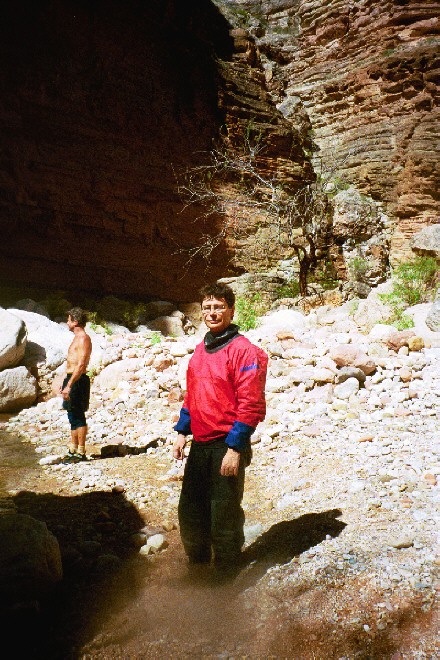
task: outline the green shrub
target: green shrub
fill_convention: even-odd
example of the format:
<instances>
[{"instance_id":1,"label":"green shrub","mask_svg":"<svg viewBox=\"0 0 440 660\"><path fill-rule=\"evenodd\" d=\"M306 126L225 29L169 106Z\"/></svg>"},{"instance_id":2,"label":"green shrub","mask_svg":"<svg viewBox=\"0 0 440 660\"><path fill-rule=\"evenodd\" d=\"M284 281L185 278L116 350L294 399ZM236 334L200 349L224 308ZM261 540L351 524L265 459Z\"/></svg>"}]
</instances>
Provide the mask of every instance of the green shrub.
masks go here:
<instances>
[{"instance_id":1,"label":"green shrub","mask_svg":"<svg viewBox=\"0 0 440 660\"><path fill-rule=\"evenodd\" d=\"M283 285L277 289L277 298L295 298L299 296L300 291L299 286L299 282L296 280L290 280L284 285Z\"/></svg>"},{"instance_id":2,"label":"green shrub","mask_svg":"<svg viewBox=\"0 0 440 660\"><path fill-rule=\"evenodd\" d=\"M96 311L90 311L86 310L87 314L88 321L92 330L97 333L99 327L103 328L105 334L112 335L113 333L112 329L108 325L106 321L100 317Z\"/></svg>"},{"instance_id":3,"label":"green shrub","mask_svg":"<svg viewBox=\"0 0 440 660\"><path fill-rule=\"evenodd\" d=\"M368 261L364 258L356 255L350 263L350 267L353 273L354 279L360 282L365 275L368 269Z\"/></svg>"},{"instance_id":4,"label":"green shrub","mask_svg":"<svg viewBox=\"0 0 440 660\"><path fill-rule=\"evenodd\" d=\"M403 263L397 266L393 272L392 277L392 289L390 293L386 294L378 294L381 300L392 308L393 314L391 321L399 329L414 327L411 319L403 313L406 308L423 302L427 302L433 298L439 267L435 259L431 257L418 257L411 261Z\"/></svg>"},{"instance_id":5,"label":"green shrub","mask_svg":"<svg viewBox=\"0 0 440 660\"><path fill-rule=\"evenodd\" d=\"M235 305L236 314L235 317L235 321L240 328L244 331L256 328L258 323L257 317L265 313L265 309L261 294L256 293L247 297L237 297Z\"/></svg>"},{"instance_id":6,"label":"green shrub","mask_svg":"<svg viewBox=\"0 0 440 660\"><path fill-rule=\"evenodd\" d=\"M94 366L89 368L89 371L88 369L87 374L91 381L93 381L95 377L96 377L100 370L101 365L100 364L98 365L94 365Z\"/></svg>"},{"instance_id":7,"label":"green shrub","mask_svg":"<svg viewBox=\"0 0 440 660\"><path fill-rule=\"evenodd\" d=\"M132 330L138 325L141 315L145 313L146 307L143 303L135 303L117 298L110 295L97 302L96 307L99 319L107 321L111 321L122 324Z\"/></svg>"},{"instance_id":8,"label":"green shrub","mask_svg":"<svg viewBox=\"0 0 440 660\"><path fill-rule=\"evenodd\" d=\"M400 315L400 317L393 321L393 325L399 330L409 329L410 328L414 327L414 320L410 317L404 313Z\"/></svg>"},{"instance_id":9,"label":"green shrub","mask_svg":"<svg viewBox=\"0 0 440 660\"><path fill-rule=\"evenodd\" d=\"M332 261L327 259L321 263L320 267L316 268L313 275L313 278L315 282L321 285L324 290L329 290L337 288L339 283L337 276L336 270Z\"/></svg>"},{"instance_id":10,"label":"green shrub","mask_svg":"<svg viewBox=\"0 0 440 660\"><path fill-rule=\"evenodd\" d=\"M72 308L72 304L65 297L65 291L57 291L48 294L43 300L39 301L42 306L46 309L49 315L52 320L58 317L67 317L68 310Z\"/></svg>"}]
</instances>

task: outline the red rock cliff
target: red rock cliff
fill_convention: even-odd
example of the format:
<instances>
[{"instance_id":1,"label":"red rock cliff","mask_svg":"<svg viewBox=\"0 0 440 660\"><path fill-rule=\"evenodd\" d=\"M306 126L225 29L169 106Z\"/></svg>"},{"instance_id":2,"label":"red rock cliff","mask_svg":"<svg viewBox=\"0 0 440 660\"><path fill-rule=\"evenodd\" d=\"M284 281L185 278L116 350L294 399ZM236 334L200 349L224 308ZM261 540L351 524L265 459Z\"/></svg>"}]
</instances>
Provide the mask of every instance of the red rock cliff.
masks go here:
<instances>
[{"instance_id":1,"label":"red rock cliff","mask_svg":"<svg viewBox=\"0 0 440 660\"><path fill-rule=\"evenodd\" d=\"M380 202L391 221L391 261L403 258L409 253L409 238L424 225L439 222L439 121L438 108L439 74L439 3L411 0L264 0L214 0L227 18L237 27L246 27L255 37L265 66L267 83L279 108L294 125L309 129L315 145L315 153L326 163L336 163L339 178L354 185L364 194Z\"/></svg>"},{"instance_id":2,"label":"red rock cliff","mask_svg":"<svg viewBox=\"0 0 440 660\"><path fill-rule=\"evenodd\" d=\"M0 164L0 278L8 283L174 299L191 299L204 279L241 271L244 265L231 262L230 247L217 251L208 269L205 262L193 262L188 271L186 254L178 250L195 245L207 228L193 222L197 209L184 212L177 192L174 172L196 163L226 121L233 133L254 117L290 173L300 180L303 172L311 171L290 123L277 111L265 87L264 74L259 61L234 61L234 43L229 34L230 25L209 0L185 3L177 0L117 1L43 0L39 1L5 0L0 11L0 115L2 154Z\"/></svg>"}]
</instances>

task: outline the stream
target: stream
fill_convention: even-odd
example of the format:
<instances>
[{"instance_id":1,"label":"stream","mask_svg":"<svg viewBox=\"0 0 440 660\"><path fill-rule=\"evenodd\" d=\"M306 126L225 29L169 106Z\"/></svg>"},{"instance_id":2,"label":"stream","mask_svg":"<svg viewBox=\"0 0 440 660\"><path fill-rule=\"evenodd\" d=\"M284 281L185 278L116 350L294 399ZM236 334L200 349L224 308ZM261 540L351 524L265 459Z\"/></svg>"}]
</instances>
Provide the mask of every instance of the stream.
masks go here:
<instances>
[{"instance_id":1,"label":"stream","mask_svg":"<svg viewBox=\"0 0 440 660\"><path fill-rule=\"evenodd\" d=\"M0 431L0 498L7 498L10 490L19 490L24 487L29 477L35 477L41 470L38 465L38 459L34 449L31 445L22 442L19 437L5 431ZM7 415L0 415L0 422L7 421Z\"/></svg>"}]
</instances>

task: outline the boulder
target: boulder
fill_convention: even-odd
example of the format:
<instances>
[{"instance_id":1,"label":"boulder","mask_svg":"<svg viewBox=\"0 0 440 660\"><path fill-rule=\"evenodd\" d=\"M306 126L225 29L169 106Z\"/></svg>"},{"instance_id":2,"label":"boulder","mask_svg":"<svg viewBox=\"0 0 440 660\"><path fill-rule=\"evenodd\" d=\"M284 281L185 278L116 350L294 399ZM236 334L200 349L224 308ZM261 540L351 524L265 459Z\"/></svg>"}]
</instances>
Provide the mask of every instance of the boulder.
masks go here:
<instances>
[{"instance_id":1,"label":"boulder","mask_svg":"<svg viewBox=\"0 0 440 660\"><path fill-rule=\"evenodd\" d=\"M342 383L335 386L334 389L334 396L339 399L349 399L353 395L357 393L359 389L359 382L357 378L351 377Z\"/></svg>"},{"instance_id":2,"label":"boulder","mask_svg":"<svg viewBox=\"0 0 440 660\"><path fill-rule=\"evenodd\" d=\"M440 327L435 331L432 326L436 327L432 321L433 317L431 316L433 309L432 303L422 303L408 308L405 311L405 315L413 320L414 324L414 331L416 335L423 338L426 346L436 347L440 346Z\"/></svg>"},{"instance_id":3,"label":"boulder","mask_svg":"<svg viewBox=\"0 0 440 660\"><path fill-rule=\"evenodd\" d=\"M70 332L58 324L39 314L18 309L10 309L9 312L23 321L26 325L28 333L28 338L23 363L34 373L40 373L40 371L50 372L56 369L65 360L69 346L73 338Z\"/></svg>"},{"instance_id":4,"label":"boulder","mask_svg":"<svg viewBox=\"0 0 440 660\"><path fill-rule=\"evenodd\" d=\"M25 354L27 339L27 332L25 324L23 321L2 308L0 308L0 370L13 367L20 363Z\"/></svg>"},{"instance_id":5,"label":"boulder","mask_svg":"<svg viewBox=\"0 0 440 660\"><path fill-rule=\"evenodd\" d=\"M14 308L35 313L50 318L49 314L43 305L29 298L25 298L27 299L22 299L18 301L14 304Z\"/></svg>"},{"instance_id":6,"label":"boulder","mask_svg":"<svg viewBox=\"0 0 440 660\"><path fill-rule=\"evenodd\" d=\"M428 328L434 332L440 332L440 288L437 292L436 299L430 308L426 318L425 322Z\"/></svg>"},{"instance_id":7,"label":"boulder","mask_svg":"<svg viewBox=\"0 0 440 660\"><path fill-rule=\"evenodd\" d=\"M249 339L253 341L252 337L259 338L275 338L279 332L292 332L295 337L299 337L304 329L308 327L309 323L308 319L305 315L298 311L290 309L281 309L260 318L260 323L257 331L253 330L246 333Z\"/></svg>"},{"instance_id":8,"label":"boulder","mask_svg":"<svg viewBox=\"0 0 440 660\"><path fill-rule=\"evenodd\" d=\"M422 350L425 346L425 344L423 338L418 336L413 336L408 339L408 347L410 351L417 352Z\"/></svg>"},{"instance_id":9,"label":"boulder","mask_svg":"<svg viewBox=\"0 0 440 660\"><path fill-rule=\"evenodd\" d=\"M171 302L167 301L158 300L150 302L145 305L144 312L140 316L140 323L144 323L147 321L151 321L159 317L164 316L170 315L176 308L175 304Z\"/></svg>"},{"instance_id":10,"label":"boulder","mask_svg":"<svg viewBox=\"0 0 440 660\"><path fill-rule=\"evenodd\" d=\"M373 326L368 335L368 339L370 343L380 342L385 344L391 336L395 334L396 330L394 326L379 323Z\"/></svg>"},{"instance_id":11,"label":"boulder","mask_svg":"<svg viewBox=\"0 0 440 660\"><path fill-rule=\"evenodd\" d=\"M368 332L377 324L381 324L386 323L393 318L393 309L381 299L381 295L391 293L393 286L390 280L374 288L365 300L361 300L357 309L353 317L358 326Z\"/></svg>"},{"instance_id":12,"label":"boulder","mask_svg":"<svg viewBox=\"0 0 440 660\"><path fill-rule=\"evenodd\" d=\"M2 594L2 606L11 607L25 601L38 600L62 579L62 567L60 550L57 539L47 528L46 524L27 515L13 512L0 515L0 590Z\"/></svg>"},{"instance_id":13,"label":"boulder","mask_svg":"<svg viewBox=\"0 0 440 660\"><path fill-rule=\"evenodd\" d=\"M362 369L355 367L347 366L342 368L338 371L337 378L337 383L340 384L344 382L350 378L356 378L360 384L364 384L366 379L366 375Z\"/></svg>"},{"instance_id":14,"label":"boulder","mask_svg":"<svg viewBox=\"0 0 440 660\"><path fill-rule=\"evenodd\" d=\"M407 330L397 331L388 336L385 342L389 349L398 352L400 348L404 346L408 346L408 342L410 338L415 336L415 331L408 329Z\"/></svg>"},{"instance_id":15,"label":"boulder","mask_svg":"<svg viewBox=\"0 0 440 660\"><path fill-rule=\"evenodd\" d=\"M440 258L440 224L425 226L422 230L413 235L411 242L411 249L418 254L428 256L432 256Z\"/></svg>"},{"instance_id":16,"label":"boulder","mask_svg":"<svg viewBox=\"0 0 440 660\"><path fill-rule=\"evenodd\" d=\"M134 373L144 366L144 360L137 358L127 358L106 366L94 380L94 387L109 389L115 389L122 381L126 381L131 379Z\"/></svg>"},{"instance_id":17,"label":"boulder","mask_svg":"<svg viewBox=\"0 0 440 660\"><path fill-rule=\"evenodd\" d=\"M376 363L370 358L357 346L350 344L339 344L331 349L329 353L330 358L335 362L338 367L356 367L362 370L365 375L369 375L376 370Z\"/></svg>"},{"instance_id":18,"label":"boulder","mask_svg":"<svg viewBox=\"0 0 440 660\"><path fill-rule=\"evenodd\" d=\"M182 319L177 316L160 316L147 324L147 327L151 330L158 331L167 336L180 337L185 336L185 333L183 327Z\"/></svg>"},{"instance_id":19,"label":"boulder","mask_svg":"<svg viewBox=\"0 0 440 660\"><path fill-rule=\"evenodd\" d=\"M32 405L35 401L37 397L37 381L28 370L25 366L22 366L11 369L6 369L0 373L0 412L6 413L13 412L17 412L24 408Z\"/></svg>"}]
</instances>

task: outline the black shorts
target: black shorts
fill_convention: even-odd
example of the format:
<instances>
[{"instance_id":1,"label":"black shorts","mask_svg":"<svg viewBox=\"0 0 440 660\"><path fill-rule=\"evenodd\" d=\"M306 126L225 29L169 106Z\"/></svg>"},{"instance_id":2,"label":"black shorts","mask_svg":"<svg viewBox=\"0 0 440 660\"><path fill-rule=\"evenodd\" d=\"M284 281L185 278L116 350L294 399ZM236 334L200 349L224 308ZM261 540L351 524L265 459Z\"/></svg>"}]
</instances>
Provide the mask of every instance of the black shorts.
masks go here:
<instances>
[{"instance_id":1,"label":"black shorts","mask_svg":"<svg viewBox=\"0 0 440 660\"><path fill-rule=\"evenodd\" d=\"M63 400L63 408L67 411L70 424L72 429L74 430L79 427L86 425L84 412L88 410L90 395L90 378L84 373L73 385L71 389L69 400ZM64 389L68 382L72 374L67 374L63 382L62 389Z\"/></svg>"}]
</instances>

